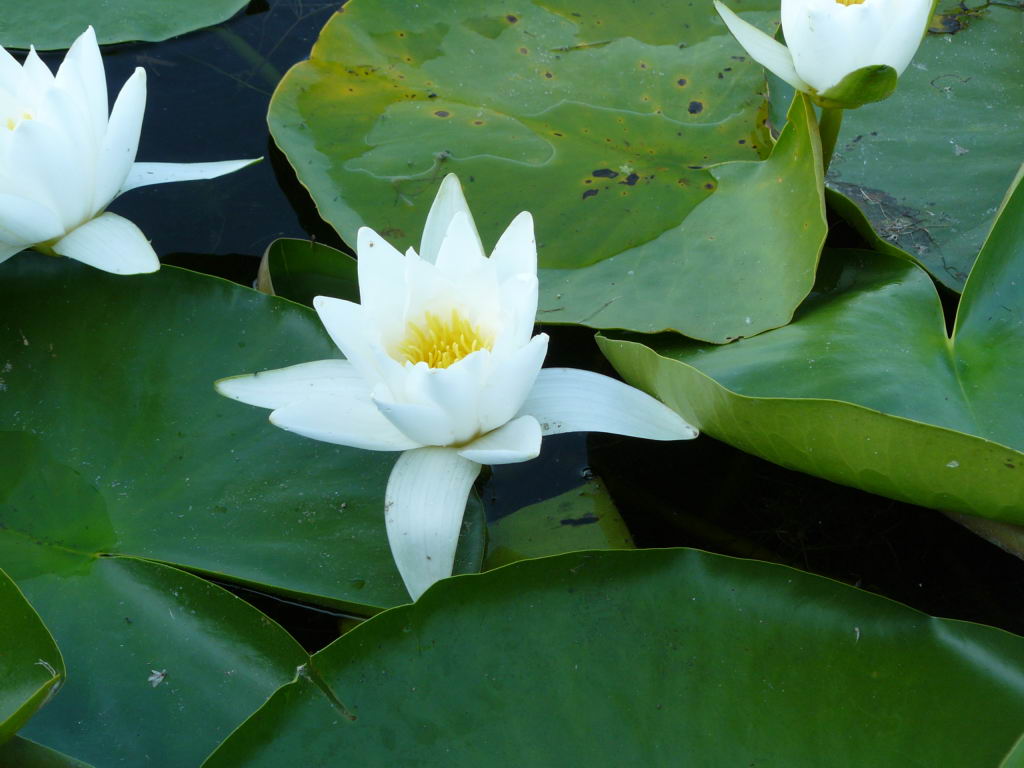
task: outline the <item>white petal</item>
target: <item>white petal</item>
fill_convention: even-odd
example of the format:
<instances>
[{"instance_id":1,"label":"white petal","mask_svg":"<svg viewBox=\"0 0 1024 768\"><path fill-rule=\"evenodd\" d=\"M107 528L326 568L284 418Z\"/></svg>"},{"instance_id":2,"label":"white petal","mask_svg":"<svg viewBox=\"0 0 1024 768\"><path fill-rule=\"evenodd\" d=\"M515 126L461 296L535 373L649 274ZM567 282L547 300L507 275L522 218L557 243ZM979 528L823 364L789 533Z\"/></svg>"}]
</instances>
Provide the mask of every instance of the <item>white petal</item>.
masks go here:
<instances>
[{"instance_id":1,"label":"white petal","mask_svg":"<svg viewBox=\"0 0 1024 768\"><path fill-rule=\"evenodd\" d=\"M864 31L859 24L854 23L859 13L836 13L848 10L846 5L835 2L801 2L787 2L781 9L782 26L795 70L815 90L822 92L837 84L845 75L863 66L864 54L869 52L873 46L871 38L863 39L860 33ZM879 34L880 30L875 30L873 34Z\"/></svg>"},{"instance_id":2,"label":"white petal","mask_svg":"<svg viewBox=\"0 0 1024 768\"><path fill-rule=\"evenodd\" d=\"M450 443L462 443L481 433L480 416L480 401L484 385L484 377L491 363L490 353L484 349L471 354L445 369L432 369L424 379L424 395L445 414L451 436Z\"/></svg>"},{"instance_id":3,"label":"white petal","mask_svg":"<svg viewBox=\"0 0 1024 768\"><path fill-rule=\"evenodd\" d=\"M419 252L420 257L430 263L436 262L443 241L447 233L450 224L456 213L461 212L472 218L457 177L453 174L448 174L441 183L425 222Z\"/></svg>"},{"instance_id":4,"label":"white petal","mask_svg":"<svg viewBox=\"0 0 1024 768\"><path fill-rule=\"evenodd\" d=\"M438 405L431 403L414 403L389 401L375 396L373 402L387 420L399 431L418 445L433 446L446 446L456 442L454 428L449 415Z\"/></svg>"},{"instance_id":5,"label":"white petal","mask_svg":"<svg viewBox=\"0 0 1024 768\"><path fill-rule=\"evenodd\" d=\"M517 215L502 234L494 248L491 257L496 266L499 282L503 282L511 277L521 274L537 275L537 252L532 215L525 211Z\"/></svg>"},{"instance_id":6,"label":"white petal","mask_svg":"<svg viewBox=\"0 0 1024 768\"><path fill-rule=\"evenodd\" d=\"M360 304L385 336L401 332L406 291L405 277L406 271L406 258L375 231L367 227L361 227L357 234L357 264Z\"/></svg>"},{"instance_id":7,"label":"white petal","mask_svg":"<svg viewBox=\"0 0 1024 768\"><path fill-rule=\"evenodd\" d=\"M295 365L284 368L226 378L215 382L215 388L222 395L241 402L260 407L275 409L318 395L328 395L338 397L353 395L369 400L368 384L348 360L328 359Z\"/></svg>"},{"instance_id":8,"label":"white petal","mask_svg":"<svg viewBox=\"0 0 1024 768\"><path fill-rule=\"evenodd\" d=\"M402 453L391 473L385 495L385 518L388 537L394 559L407 589L414 600L435 582L451 575L460 530L469 493L480 470L479 464L459 456L454 450L443 448L422 448Z\"/></svg>"},{"instance_id":9,"label":"white petal","mask_svg":"<svg viewBox=\"0 0 1024 768\"><path fill-rule=\"evenodd\" d=\"M404 317L413 322L422 322L425 313L429 312L447 319L452 309L456 309L472 324L494 332L499 328L497 321L501 307L497 280L494 268L486 259L482 259L478 269L468 274L454 276L444 273L434 265L421 259L407 260L405 281L406 291Z\"/></svg>"},{"instance_id":10,"label":"white petal","mask_svg":"<svg viewBox=\"0 0 1024 768\"><path fill-rule=\"evenodd\" d=\"M397 431L380 413L370 399L349 394L342 395L318 394L274 410L269 417L272 424L288 431L316 440L368 450L397 451L419 447L419 444Z\"/></svg>"},{"instance_id":11,"label":"white petal","mask_svg":"<svg viewBox=\"0 0 1024 768\"><path fill-rule=\"evenodd\" d=\"M0 241L23 248L48 241L63 234L63 227L61 221L51 209L43 204L20 196L0 193Z\"/></svg>"},{"instance_id":12,"label":"white petal","mask_svg":"<svg viewBox=\"0 0 1024 768\"><path fill-rule=\"evenodd\" d=\"M519 412L536 417L545 435L579 431L597 431L656 440L692 439L699 433L669 407L639 390L612 378L588 371L566 368L549 368L541 371L532 390Z\"/></svg>"},{"instance_id":13,"label":"white petal","mask_svg":"<svg viewBox=\"0 0 1024 768\"><path fill-rule=\"evenodd\" d=\"M372 389L381 380L376 361L377 357L373 348L377 341L375 330L362 307L350 301L317 295L312 303L329 335L348 360L353 364Z\"/></svg>"},{"instance_id":14,"label":"white petal","mask_svg":"<svg viewBox=\"0 0 1024 768\"><path fill-rule=\"evenodd\" d=\"M160 263L148 240L134 223L113 213L106 212L77 228L53 245L53 250L57 253L90 265L99 269L116 274L134 274L154 272L159 269Z\"/></svg>"},{"instance_id":15,"label":"white petal","mask_svg":"<svg viewBox=\"0 0 1024 768\"><path fill-rule=\"evenodd\" d=\"M534 417L527 415L516 419L466 445L458 451L459 455L481 464L494 465L523 462L535 458L540 452L542 433L540 425Z\"/></svg>"},{"instance_id":16,"label":"white petal","mask_svg":"<svg viewBox=\"0 0 1024 768\"><path fill-rule=\"evenodd\" d=\"M898 74L902 74L909 65L924 37L932 9L932 0L902 0L902 3L885 5L886 19L875 40L876 61L871 63L886 64L894 68Z\"/></svg>"},{"instance_id":17,"label":"white petal","mask_svg":"<svg viewBox=\"0 0 1024 768\"><path fill-rule=\"evenodd\" d=\"M502 283L498 290L502 314L503 338L507 337L517 348L525 345L532 337L535 324L538 300L538 280L535 274L520 273Z\"/></svg>"},{"instance_id":18,"label":"white petal","mask_svg":"<svg viewBox=\"0 0 1024 768\"><path fill-rule=\"evenodd\" d=\"M146 103L146 76L143 68L136 68L134 73L123 86L115 102L102 142L97 162L95 186L93 200L93 213L102 210L119 194L135 161Z\"/></svg>"},{"instance_id":19,"label":"white petal","mask_svg":"<svg viewBox=\"0 0 1024 768\"><path fill-rule=\"evenodd\" d=\"M63 229L67 230L78 225L88 216L92 193L92 157L82 157L81 149L73 139L73 133L41 120L23 120L13 132L6 147L4 175L13 182L11 190L46 204L60 217ZM56 99L47 103L55 106L66 102Z\"/></svg>"},{"instance_id":20,"label":"white petal","mask_svg":"<svg viewBox=\"0 0 1024 768\"><path fill-rule=\"evenodd\" d=\"M732 34L752 58L798 90L809 91L809 86L797 73L792 55L786 47L768 35L739 17L719 0L714 0L715 7Z\"/></svg>"},{"instance_id":21,"label":"white petal","mask_svg":"<svg viewBox=\"0 0 1024 768\"><path fill-rule=\"evenodd\" d=\"M200 163L164 163L148 162L134 163L120 190L120 194L136 188L155 184L196 180L212 179L241 169L261 160L262 158L210 162Z\"/></svg>"},{"instance_id":22,"label":"white petal","mask_svg":"<svg viewBox=\"0 0 1024 768\"><path fill-rule=\"evenodd\" d=\"M479 414L480 430L486 432L495 429L512 419L519 411L534 386L547 352L548 338L547 334L539 334L526 345L506 355L494 358L494 365L480 397Z\"/></svg>"},{"instance_id":23,"label":"white petal","mask_svg":"<svg viewBox=\"0 0 1024 768\"><path fill-rule=\"evenodd\" d=\"M18 90L18 85L24 76L21 66L17 61L7 50L0 46L0 83L2 88L15 92Z\"/></svg>"},{"instance_id":24,"label":"white petal","mask_svg":"<svg viewBox=\"0 0 1024 768\"><path fill-rule=\"evenodd\" d=\"M89 123L89 129L97 143L101 140L107 126L108 118L108 106L106 78L102 58L93 28L89 26L75 41L67 53L58 70L55 81L58 86L73 93L79 101L85 118Z\"/></svg>"},{"instance_id":25,"label":"white petal","mask_svg":"<svg viewBox=\"0 0 1024 768\"><path fill-rule=\"evenodd\" d=\"M435 262L437 268L444 274L453 279L475 272L486 263L482 244L471 216L468 212L459 211L452 218Z\"/></svg>"},{"instance_id":26,"label":"white petal","mask_svg":"<svg viewBox=\"0 0 1024 768\"><path fill-rule=\"evenodd\" d=\"M22 69L25 76L22 83L24 88L36 94L41 93L50 88L54 83L54 76L38 55L33 46L32 46L24 61ZM23 92L22 96L28 101L27 97L33 94Z\"/></svg>"}]
</instances>

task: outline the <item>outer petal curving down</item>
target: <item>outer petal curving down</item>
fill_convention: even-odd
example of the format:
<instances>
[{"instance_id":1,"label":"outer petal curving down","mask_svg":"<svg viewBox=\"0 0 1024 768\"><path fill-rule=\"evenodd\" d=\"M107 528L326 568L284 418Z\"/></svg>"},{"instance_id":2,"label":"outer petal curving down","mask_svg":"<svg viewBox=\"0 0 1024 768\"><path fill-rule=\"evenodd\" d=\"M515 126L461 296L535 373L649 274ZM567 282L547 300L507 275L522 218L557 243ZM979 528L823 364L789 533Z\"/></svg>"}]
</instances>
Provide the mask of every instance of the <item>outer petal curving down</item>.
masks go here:
<instances>
[{"instance_id":1,"label":"outer petal curving down","mask_svg":"<svg viewBox=\"0 0 1024 768\"><path fill-rule=\"evenodd\" d=\"M432 584L451 575L460 529L469 492L481 468L480 464L465 458L450 448L425 447L403 453L391 472L385 496L385 521L389 543L398 569L411 596L415 601Z\"/></svg>"}]
</instances>

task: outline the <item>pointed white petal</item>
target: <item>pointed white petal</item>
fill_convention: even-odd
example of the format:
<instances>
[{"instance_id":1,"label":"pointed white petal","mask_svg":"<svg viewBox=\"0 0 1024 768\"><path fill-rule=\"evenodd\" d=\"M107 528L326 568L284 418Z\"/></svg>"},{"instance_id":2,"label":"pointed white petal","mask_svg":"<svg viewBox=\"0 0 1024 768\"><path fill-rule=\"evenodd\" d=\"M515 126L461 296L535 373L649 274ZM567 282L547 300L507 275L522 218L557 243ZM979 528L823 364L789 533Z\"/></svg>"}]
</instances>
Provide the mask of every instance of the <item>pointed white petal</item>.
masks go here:
<instances>
[{"instance_id":1,"label":"pointed white petal","mask_svg":"<svg viewBox=\"0 0 1024 768\"><path fill-rule=\"evenodd\" d=\"M451 575L460 530L469 493L480 470L479 464L459 456L456 451L445 448L421 448L401 454L391 473L385 496L385 519L388 538L396 565L408 590L414 601L435 582Z\"/></svg>"},{"instance_id":2,"label":"pointed white petal","mask_svg":"<svg viewBox=\"0 0 1024 768\"><path fill-rule=\"evenodd\" d=\"M524 273L536 276L537 270L537 252L532 215L525 211L517 215L509 225L499 239L491 255L491 260L495 263L499 281L503 282L511 277Z\"/></svg>"},{"instance_id":3,"label":"pointed white petal","mask_svg":"<svg viewBox=\"0 0 1024 768\"><path fill-rule=\"evenodd\" d=\"M452 217L435 262L437 269L449 277L455 279L478 270L485 264L486 258L480 238L471 216L468 212L459 211Z\"/></svg>"},{"instance_id":4,"label":"pointed white petal","mask_svg":"<svg viewBox=\"0 0 1024 768\"><path fill-rule=\"evenodd\" d=\"M793 57L787 48L773 38L739 17L719 0L714 0L715 7L732 34L752 58L798 90L809 91L808 84L798 75L794 63ZM789 39L788 27L785 27L788 43Z\"/></svg>"},{"instance_id":5,"label":"pointed white petal","mask_svg":"<svg viewBox=\"0 0 1024 768\"><path fill-rule=\"evenodd\" d=\"M450 222L458 212L463 212L473 220L456 174L448 174L441 183L425 222L419 252L420 257L430 263L436 262L443 241L447 233Z\"/></svg>"},{"instance_id":6,"label":"pointed white petal","mask_svg":"<svg viewBox=\"0 0 1024 768\"><path fill-rule=\"evenodd\" d=\"M63 226L57 215L48 207L33 200L0 192L0 241L12 245L18 245L19 249L51 240L63 233Z\"/></svg>"},{"instance_id":7,"label":"pointed white petal","mask_svg":"<svg viewBox=\"0 0 1024 768\"><path fill-rule=\"evenodd\" d=\"M375 330L362 307L350 301L317 295L312 303L329 335L348 360L352 363L367 382L371 389L379 382L380 376L373 347L378 343Z\"/></svg>"},{"instance_id":8,"label":"pointed white petal","mask_svg":"<svg viewBox=\"0 0 1024 768\"><path fill-rule=\"evenodd\" d=\"M116 274L134 274L154 272L159 269L160 263L148 240L134 223L113 213L105 212L72 231L54 245L53 250L57 253L90 265L99 269Z\"/></svg>"},{"instance_id":9,"label":"pointed white petal","mask_svg":"<svg viewBox=\"0 0 1024 768\"><path fill-rule=\"evenodd\" d=\"M495 356L494 366L480 395L479 416L480 430L486 432L495 429L512 419L519 411L534 386L547 352L548 338L547 334L539 334L526 345L500 357Z\"/></svg>"},{"instance_id":10,"label":"pointed white petal","mask_svg":"<svg viewBox=\"0 0 1024 768\"><path fill-rule=\"evenodd\" d=\"M134 73L123 86L115 102L102 142L97 162L95 186L93 200L93 212L103 210L119 193L135 161L146 103L146 76L143 68L136 68Z\"/></svg>"},{"instance_id":11,"label":"pointed white petal","mask_svg":"<svg viewBox=\"0 0 1024 768\"><path fill-rule=\"evenodd\" d=\"M371 317L376 325L385 331L385 335L400 332L403 319L406 290L405 278L406 270L406 258L378 234L368 227L361 227L357 234L357 264L360 304Z\"/></svg>"},{"instance_id":12,"label":"pointed white petal","mask_svg":"<svg viewBox=\"0 0 1024 768\"><path fill-rule=\"evenodd\" d=\"M419 447L418 443L411 440L397 430L383 417L369 398L350 393L340 396L333 394L316 394L277 409L271 413L269 419L272 424L286 430L315 440L367 450L388 451L399 451Z\"/></svg>"},{"instance_id":13,"label":"pointed white petal","mask_svg":"<svg viewBox=\"0 0 1024 768\"><path fill-rule=\"evenodd\" d=\"M107 126L108 114L107 83L101 55L93 28L89 26L72 44L58 70L55 81L58 86L74 94L79 101L85 118L89 124L89 129L97 142L101 140Z\"/></svg>"},{"instance_id":14,"label":"pointed white petal","mask_svg":"<svg viewBox=\"0 0 1024 768\"><path fill-rule=\"evenodd\" d=\"M658 440L692 439L698 435L697 430L666 405L639 390L612 378L588 371L566 368L551 368L541 370L534 387L521 409L520 413L532 415L539 421L545 435L579 431L595 431Z\"/></svg>"},{"instance_id":15,"label":"pointed white petal","mask_svg":"<svg viewBox=\"0 0 1024 768\"><path fill-rule=\"evenodd\" d=\"M458 450L459 455L481 464L496 465L528 461L539 455L541 445L542 431L539 423L533 416L522 416L479 438Z\"/></svg>"},{"instance_id":16,"label":"pointed white petal","mask_svg":"<svg viewBox=\"0 0 1024 768\"><path fill-rule=\"evenodd\" d=\"M367 383L348 360L327 359L251 374L229 377L215 382L215 388L222 395L241 402L260 407L275 409L318 395L326 395L338 397L357 396L369 401L369 389Z\"/></svg>"},{"instance_id":17,"label":"pointed white petal","mask_svg":"<svg viewBox=\"0 0 1024 768\"><path fill-rule=\"evenodd\" d=\"M261 160L262 158L198 163L164 163L148 162L134 163L120 190L120 194L136 188L155 184L196 180L212 179L241 169Z\"/></svg>"},{"instance_id":18,"label":"pointed white petal","mask_svg":"<svg viewBox=\"0 0 1024 768\"><path fill-rule=\"evenodd\" d=\"M54 82L54 76L38 55L33 46L25 58L22 68L25 77L22 84L25 89L36 93L40 93L51 87ZM30 94L23 91L21 95L27 102Z\"/></svg>"}]
</instances>

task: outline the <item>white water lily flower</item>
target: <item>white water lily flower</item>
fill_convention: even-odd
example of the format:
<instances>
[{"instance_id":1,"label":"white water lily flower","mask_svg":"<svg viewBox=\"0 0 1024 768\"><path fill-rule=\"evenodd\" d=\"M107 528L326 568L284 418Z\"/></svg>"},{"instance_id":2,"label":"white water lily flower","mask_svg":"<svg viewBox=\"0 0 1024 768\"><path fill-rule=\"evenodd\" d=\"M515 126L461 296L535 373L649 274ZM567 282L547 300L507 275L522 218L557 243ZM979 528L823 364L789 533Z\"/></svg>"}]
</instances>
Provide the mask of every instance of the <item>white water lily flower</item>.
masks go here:
<instances>
[{"instance_id":1,"label":"white water lily flower","mask_svg":"<svg viewBox=\"0 0 1024 768\"><path fill-rule=\"evenodd\" d=\"M781 0L781 19L785 45L743 20L718 0L714 0L715 7L734 36L754 59L798 90L811 94L826 106L855 106L887 97L895 85L895 80L908 66L923 38L933 5L933 0ZM871 88L862 82L847 81L845 89L841 85L847 77L859 72L872 75Z\"/></svg>"},{"instance_id":2,"label":"white water lily flower","mask_svg":"<svg viewBox=\"0 0 1024 768\"><path fill-rule=\"evenodd\" d=\"M357 243L360 304L321 296L313 301L322 323L347 359L324 360L217 381L217 390L226 397L273 410L269 419L277 426L311 438L364 449L403 452L392 471L386 491L385 518L389 541L399 571L414 600L436 580L450 576L467 497L482 465L521 462L538 456L542 435L576 431L601 431L660 440L692 439L698 432L661 402L615 379L579 369L541 369L549 338L544 334L532 336L538 300L537 261L531 214L524 212L512 220L488 259L456 177L450 174L443 182L427 218L420 249L401 254L368 227L359 230Z\"/></svg>"},{"instance_id":3,"label":"white water lily flower","mask_svg":"<svg viewBox=\"0 0 1024 768\"><path fill-rule=\"evenodd\" d=\"M240 169L255 160L187 164L135 162L146 99L146 72L138 67L121 90L109 115L104 67L94 31L91 26L72 44L55 76L32 49L21 66L4 48L0 47L0 263L26 248L72 258L111 273L132 274L158 270L158 258L142 232L131 221L104 210L116 196L137 187L164 182L213 178Z\"/></svg>"}]
</instances>

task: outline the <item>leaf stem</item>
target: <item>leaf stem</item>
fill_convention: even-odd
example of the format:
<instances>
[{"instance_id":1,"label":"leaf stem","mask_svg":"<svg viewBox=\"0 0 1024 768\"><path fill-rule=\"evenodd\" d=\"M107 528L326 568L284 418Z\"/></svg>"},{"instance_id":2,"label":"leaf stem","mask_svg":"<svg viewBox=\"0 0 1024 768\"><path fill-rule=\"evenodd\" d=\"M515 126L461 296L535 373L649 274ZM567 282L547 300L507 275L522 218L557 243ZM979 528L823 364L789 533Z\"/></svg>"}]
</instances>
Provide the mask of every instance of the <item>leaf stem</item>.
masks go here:
<instances>
[{"instance_id":1,"label":"leaf stem","mask_svg":"<svg viewBox=\"0 0 1024 768\"><path fill-rule=\"evenodd\" d=\"M819 123L819 132L821 140L823 164L823 174L827 172L834 153L836 142L840 131L844 109L838 108L826 108L822 107Z\"/></svg>"}]
</instances>

